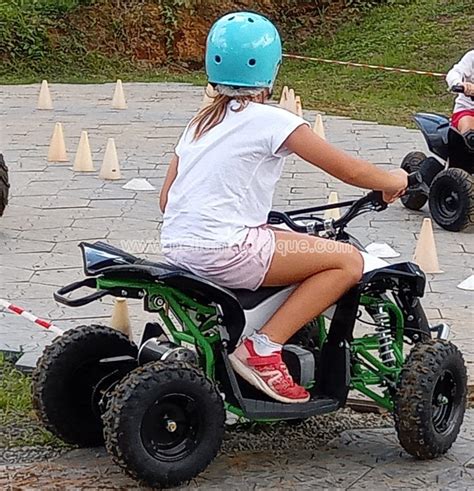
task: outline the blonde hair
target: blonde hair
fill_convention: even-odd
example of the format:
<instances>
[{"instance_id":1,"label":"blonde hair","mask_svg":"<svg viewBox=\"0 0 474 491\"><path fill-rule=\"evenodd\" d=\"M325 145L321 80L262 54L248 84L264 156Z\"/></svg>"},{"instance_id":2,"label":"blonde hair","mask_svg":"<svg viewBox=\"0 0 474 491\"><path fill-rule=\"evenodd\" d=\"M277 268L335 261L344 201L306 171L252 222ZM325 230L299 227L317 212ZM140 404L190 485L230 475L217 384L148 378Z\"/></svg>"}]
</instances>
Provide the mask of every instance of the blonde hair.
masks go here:
<instances>
[{"instance_id":1,"label":"blonde hair","mask_svg":"<svg viewBox=\"0 0 474 491\"><path fill-rule=\"evenodd\" d=\"M236 107L232 107L231 110L238 113L247 107L249 102L254 101L263 102L268 93L268 89L264 89L257 94L243 95L227 95L216 91L213 95L205 94L213 100L210 104L202 108L195 117L191 120L191 124L194 128L194 132L193 141L197 140L206 133L216 126L221 123L224 118L229 102L233 100L240 104ZM220 90L218 85L217 90Z\"/></svg>"}]
</instances>

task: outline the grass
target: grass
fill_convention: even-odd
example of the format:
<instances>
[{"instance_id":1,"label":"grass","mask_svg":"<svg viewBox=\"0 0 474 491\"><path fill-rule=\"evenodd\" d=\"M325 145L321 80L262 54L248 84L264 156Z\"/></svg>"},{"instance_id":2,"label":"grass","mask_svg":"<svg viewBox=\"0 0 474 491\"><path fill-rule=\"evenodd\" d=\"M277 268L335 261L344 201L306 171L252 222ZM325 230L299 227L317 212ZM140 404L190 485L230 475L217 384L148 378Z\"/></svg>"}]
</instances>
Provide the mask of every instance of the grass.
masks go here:
<instances>
[{"instance_id":1,"label":"grass","mask_svg":"<svg viewBox=\"0 0 474 491\"><path fill-rule=\"evenodd\" d=\"M18 371L11 363L6 360L4 355L0 353L0 447L9 447L43 445L65 446L64 444L41 426L35 415L32 405L31 390L31 381L30 377Z\"/></svg>"},{"instance_id":2,"label":"grass","mask_svg":"<svg viewBox=\"0 0 474 491\"><path fill-rule=\"evenodd\" d=\"M285 45L286 51L312 56L390 66L445 72L473 45L474 3L470 0L395 0L387 5L375 8L362 17L356 16L334 32L329 30L302 43L290 42ZM391 124L410 124L411 115L419 110L450 113L454 97L446 92L445 80L421 75L390 73L361 68L347 67L285 59L276 88L278 95L283 84L291 86L301 95L304 107L339 115ZM0 83L33 83L46 76L51 82L92 83L112 81L119 77L126 81L179 81L204 85L205 77L202 71L177 71L139 66L117 58L107 58L97 53L88 53L79 59L60 57L46 62L44 71L36 73L27 61L18 63L13 70L0 70Z\"/></svg>"}]
</instances>

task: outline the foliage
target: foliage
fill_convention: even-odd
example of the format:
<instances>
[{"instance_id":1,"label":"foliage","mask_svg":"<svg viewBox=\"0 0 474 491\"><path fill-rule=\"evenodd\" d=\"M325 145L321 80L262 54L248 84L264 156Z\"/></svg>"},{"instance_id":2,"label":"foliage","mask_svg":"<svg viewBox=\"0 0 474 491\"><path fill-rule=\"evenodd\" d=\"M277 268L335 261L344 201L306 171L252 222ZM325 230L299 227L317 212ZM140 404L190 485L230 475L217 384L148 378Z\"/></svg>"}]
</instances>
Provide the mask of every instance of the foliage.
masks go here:
<instances>
[{"instance_id":1,"label":"foliage","mask_svg":"<svg viewBox=\"0 0 474 491\"><path fill-rule=\"evenodd\" d=\"M12 364L7 361L2 353L0 353L0 447L10 447L28 445L47 445L64 446L64 444L54 437L42 427L36 419L32 408L31 389L31 382L30 377L16 370Z\"/></svg>"},{"instance_id":2,"label":"foliage","mask_svg":"<svg viewBox=\"0 0 474 491\"><path fill-rule=\"evenodd\" d=\"M255 8L269 15L278 25L283 35L285 51L327 58L445 72L467 49L472 49L474 17L474 3L470 0L341 0L334 1L322 0L113 0L66 0L58 7L59 0L0 0L0 46L5 46L1 38L9 36L10 50L0 52L0 80L7 83L32 83L47 77L50 81L75 82L102 82L117 79L140 81L184 81L203 84L202 59L205 37L210 23L219 15L233 9ZM410 124L411 114L416 111L430 110L448 114L454 98L447 92L444 80L418 75L409 75L291 60L283 63L275 93L285 84L293 86L302 97L303 105L331 113L382 122ZM19 37L24 40L24 46L12 47L12 40ZM47 19L41 16L49 8ZM26 53L30 50L35 53L34 58ZM11 28L14 23L22 28ZM35 34L37 28L43 37Z\"/></svg>"}]
</instances>

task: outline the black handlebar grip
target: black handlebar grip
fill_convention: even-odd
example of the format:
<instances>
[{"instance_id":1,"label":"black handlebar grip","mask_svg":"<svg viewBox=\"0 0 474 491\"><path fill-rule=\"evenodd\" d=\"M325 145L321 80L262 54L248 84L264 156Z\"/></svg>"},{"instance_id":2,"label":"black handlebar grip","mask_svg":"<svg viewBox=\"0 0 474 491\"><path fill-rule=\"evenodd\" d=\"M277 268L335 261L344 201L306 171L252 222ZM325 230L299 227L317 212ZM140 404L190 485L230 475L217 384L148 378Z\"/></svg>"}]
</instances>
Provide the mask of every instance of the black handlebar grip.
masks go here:
<instances>
[{"instance_id":1,"label":"black handlebar grip","mask_svg":"<svg viewBox=\"0 0 474 491\"><path fill-rule=\"evenodd\" d=\"M465 88L464 87L462 84L456 84L451 87L451 91L455 93L464 93Z\"/></svg>"},{"instance_id":2,"label":"black handlebar grip","mask_svg":"<svg viewBox=\"0 0 474 491\"><path fill-rule=\"evenodd\" d=\"M407 183L408 183L407 187L410 188L414 187L419 186L422 182L423 181L421 173L417 172L408 175Z\"/></svg>"}]
</instances>

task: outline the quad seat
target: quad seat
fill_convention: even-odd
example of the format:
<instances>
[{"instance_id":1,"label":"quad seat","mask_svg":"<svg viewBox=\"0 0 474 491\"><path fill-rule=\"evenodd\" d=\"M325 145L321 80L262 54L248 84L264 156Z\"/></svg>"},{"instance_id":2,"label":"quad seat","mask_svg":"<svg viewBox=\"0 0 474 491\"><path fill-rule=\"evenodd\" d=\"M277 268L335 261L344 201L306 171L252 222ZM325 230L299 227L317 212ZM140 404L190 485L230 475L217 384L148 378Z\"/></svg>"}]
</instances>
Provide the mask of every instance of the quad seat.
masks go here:
<instances>
[{"instance_id":1,"label":"quad seat","mask_svg":"<svg viewBox=\"0 0 474 491\"><path fill-rule=\"evenodd\" d=\"M244 289L227 289L165 261L155 262L139 258L108 244L101 242L97 242L93 244L84 243L80 244L83 254L86 275L103 275L109 278L116 278L126 275L132 275L137 279L152 281L158 280L163 281L172 286L178 287L186 291L191 288L193 294L212 300L216 295L220 298L229 295L240 304L241 308L245 310L252 309L285 287L262 287L255 291Z\"/></svg>"}]
</instances>

